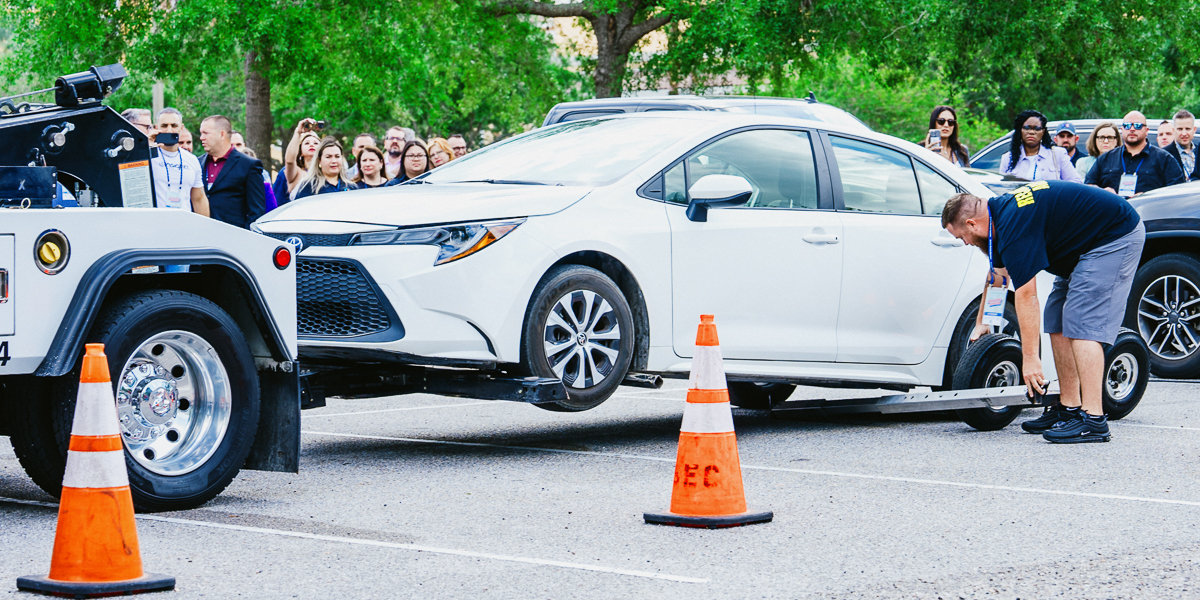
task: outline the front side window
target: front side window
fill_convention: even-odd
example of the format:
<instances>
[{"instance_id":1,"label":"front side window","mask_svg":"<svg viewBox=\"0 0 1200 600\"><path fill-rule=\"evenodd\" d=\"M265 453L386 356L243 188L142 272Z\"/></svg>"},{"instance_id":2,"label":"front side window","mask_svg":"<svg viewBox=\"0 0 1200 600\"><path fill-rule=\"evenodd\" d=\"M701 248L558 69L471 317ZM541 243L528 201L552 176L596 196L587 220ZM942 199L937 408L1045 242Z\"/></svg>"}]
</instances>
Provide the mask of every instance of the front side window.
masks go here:
<instances>
[{"instance_id":1,"label":"front side window","mask_svg":"<svg viewBox=\"0 0 1200 600\"><path fill-rule=\"evenodd\" d=\"M686 190L706 175L721 174L744 177L750 184L754 193L744 207L801 209L818 209L818 189L811 141L808 132L777 130L752 130L731 135L716 141L694 152L687 160ZM678 194L683 176L682 164L666 172L665 193L668 201L687 204L687 196Z\"/></svg>"},{"instance_id":2,"label":"front side window","mask_svg":"<svg viewBox=\"0 0 1200 600\"><path fill-rule=\"evenodd\" d=\"M905 153L862 141L831 136L830 140L841 177L844 209L850 211L917 215L922 214L920 196L911 160Z\"/></svg>"}]
</instances>

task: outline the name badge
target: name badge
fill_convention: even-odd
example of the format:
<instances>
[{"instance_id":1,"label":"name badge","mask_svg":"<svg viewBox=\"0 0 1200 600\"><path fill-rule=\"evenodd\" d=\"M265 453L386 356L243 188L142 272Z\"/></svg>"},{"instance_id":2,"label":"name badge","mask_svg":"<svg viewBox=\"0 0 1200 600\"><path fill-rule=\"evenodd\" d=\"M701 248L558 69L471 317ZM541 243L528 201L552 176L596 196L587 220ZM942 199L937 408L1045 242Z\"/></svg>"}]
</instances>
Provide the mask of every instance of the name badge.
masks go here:
<instances>
[{"instance_id":1,"label":"name badge","mask_svg":"<svg viewBox=\"0 0 1200 600\"><path fill-rule=\"evenodd\" d=\"M988 286L984 301L985 303L982 323L991 326L1005 326L1004 312L1007 297L1007 287L1002 287Z\"/></svg>"},{"instance_id":2,"label":"name badge","mask_svg":"<svg viewBox=\"0 0 1200 600\"><path fill-rule=\"evenodd\" d=\"M1118 195L1127 198L1132 197L1135 193L1137 181L1137 173L1132 174L1123 174L1121 177L1118 190Z\"/></svg>"},{"instance_id":3,"label":"name badge","mask_svg":"<svg viewBox=\"0 0 1200 600\"><path fill-rule=\"evenodd\" d=\"M166 208L178 209L182 207L182 202L181 198L178 194L172 193L168 193L166 200Z\"/></svg>"}]
</instances>

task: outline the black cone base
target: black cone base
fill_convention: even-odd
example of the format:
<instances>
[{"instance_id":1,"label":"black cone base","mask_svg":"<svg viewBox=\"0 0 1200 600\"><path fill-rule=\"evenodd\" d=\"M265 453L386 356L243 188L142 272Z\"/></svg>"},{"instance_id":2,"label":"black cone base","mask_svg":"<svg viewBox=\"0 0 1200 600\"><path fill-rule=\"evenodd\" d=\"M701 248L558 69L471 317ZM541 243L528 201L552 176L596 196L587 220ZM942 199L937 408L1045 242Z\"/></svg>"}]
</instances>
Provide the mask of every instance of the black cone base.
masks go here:
<instances>
[{"instance_id":1,"label":"black cone base","mask_svg":"<svg viewBox=\"0 0 1200 600\"><path fill-rule=\"evenodd\" d=\"M18 590L68 598L92 598L155 592L173 590L176 582L174 577L156 575L147 573L142 578L113 582L73 582L52 580L47 577L37 576L18 577L17 582Z\"/></svg>"},{"instance_id":2,"label":"black cone base","mask_svg":"<svg viewBox=\"0 0 1200 600\"><path fill-rule=\"evenodd\" d=\"M693 516L670 513L654 514L645 512L644 517L646 523L651 524L667 525L683 527L716 529L735 527L758 523L770 522L773 518L773 511L753 513L749 512L725 516Z\"/></svg>"}]
</instances>

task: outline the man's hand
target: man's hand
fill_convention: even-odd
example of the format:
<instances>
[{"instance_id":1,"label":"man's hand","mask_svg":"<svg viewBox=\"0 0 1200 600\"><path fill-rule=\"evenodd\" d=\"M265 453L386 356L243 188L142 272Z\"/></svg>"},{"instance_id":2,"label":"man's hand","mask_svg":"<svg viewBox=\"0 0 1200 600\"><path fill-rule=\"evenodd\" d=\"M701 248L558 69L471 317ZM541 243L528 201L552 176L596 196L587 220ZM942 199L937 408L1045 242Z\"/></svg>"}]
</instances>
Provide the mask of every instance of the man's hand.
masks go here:
<instances>
[{"instance_id":1,"label":"man's hand","mask_svg":"<svg viewBox=\"0 0 1200 600\"><path fill-rule=\"evenodd\" d=\"M1023 358L1022 370L1024 381L1028 388L1027 394L1031 397L1036 393L1044 396L1046 383L1043 372L1042 365L1040 358L1035 355L1031 355L1025 354Z\"/></svg>"},{"instance_id":2,"label":"man's hand","mask_svg":"<svg viewBox=\"0 0 1200 600\"><path fill-rule=\"evenodd\" d=\"M969 338L969 342L973 343L978 340L981 336L985 335L991 332L991 326L980 323L977 323Z\"/></svg>"},{"instance_id":3,"label":"man's hand","mask_svg":"<svg viewBox=\"0 0 1200 600\"><path fill-rule=\"evenodd\" d=\"M1110 193L1117 194L1117 191L1110 187L1109 187L1102 188Z\"/></svg>"}]
</instances>

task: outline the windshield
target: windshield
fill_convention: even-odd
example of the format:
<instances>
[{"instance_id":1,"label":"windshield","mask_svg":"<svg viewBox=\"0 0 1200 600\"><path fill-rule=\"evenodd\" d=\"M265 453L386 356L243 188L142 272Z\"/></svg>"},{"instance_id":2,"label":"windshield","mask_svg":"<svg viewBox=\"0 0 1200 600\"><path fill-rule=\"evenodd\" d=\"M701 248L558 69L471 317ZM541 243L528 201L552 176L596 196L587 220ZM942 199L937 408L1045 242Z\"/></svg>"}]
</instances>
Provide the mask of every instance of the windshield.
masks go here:
<instances>
[{"instance_id":1,"label":"windshield","mask_svg":"<svg viewBox=\"0 0 1200 600\"><path fill-rule=\"evenodd\" d=\"M578 186L603 186L617 181L672 144L695 131L695 121L684 119L601 118L592 120L570 122L543 128L491 146L446 164L421 179L430 183L448 183L472 181Z\"/></svg>"},{"instance_id":2,"label":"windshield","mask_svg":"<svg viewBox=\"0 0 1200 600\"><path fill-rule=\"evenodd\" d=\"M735 106L719 109L726 112L749 113L803 119L826 123L860 131L872 131L866 124L845 110L829 105L804 102L764 102L758 101L755 105Z\"/></svg>"}]
</instances>

